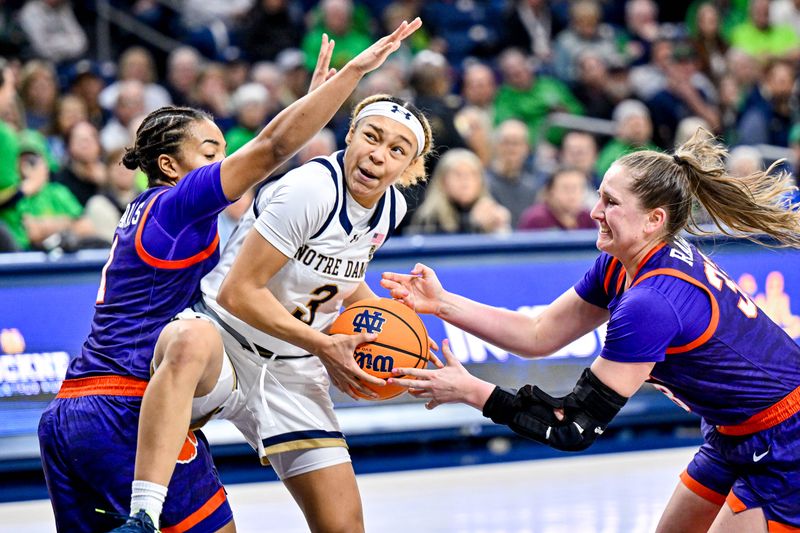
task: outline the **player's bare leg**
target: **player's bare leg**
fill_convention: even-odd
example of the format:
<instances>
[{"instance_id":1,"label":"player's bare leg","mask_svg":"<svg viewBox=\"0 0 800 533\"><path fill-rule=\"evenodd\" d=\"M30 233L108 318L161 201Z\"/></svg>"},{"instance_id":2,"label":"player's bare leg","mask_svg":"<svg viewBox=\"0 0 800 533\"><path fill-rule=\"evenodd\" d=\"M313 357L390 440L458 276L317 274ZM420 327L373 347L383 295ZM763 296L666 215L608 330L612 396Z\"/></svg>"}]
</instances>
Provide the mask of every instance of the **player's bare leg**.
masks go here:
<instances>
[{"instance_id":1,"label":"player's bare leg","mask_svg":"<svg viewBox=\"0 0 800 533\"><path fill-rule=\"evenodd\" d=\"M364 529L363 510L354 472L351 463L343 463L285 479L284 483L303 512L311 533L363 533Z\"/></svg>"},{"instance_id":2,"label":"player's bare leg","mask_svg":"<svg viewBox=\"0 0 800 533\"><path fill-rule=\"evenodd\" d=\"M212 391L220 374L224 354L221 336L210 322L198 319L172 321L162 330L155 348L154 361L157 367L143 397L139 424L132 507L144 509L156 524L166 495L166 489L174 471L177 459L186 439L191 417L193 397L206 395Z\"/></svg>"},{"instance_id":3,"label":"player's bare leg","mask_svg":"<svg viewBox=\"0 0 800 533\"><path fill-rule=\"evenodd\" d=\"M720 511L721 505L713 503L699 496L690 490L682 483L678 484L657 526L656 533L706 533Z\"/></svg>"},{"instance_id":4,"label":"player's bare leg","mask_svg":"<svg viewBox=\"0 0 800 533\"><path fill-rule=\"evenodd\" d=\"M712 525L708 531L710 533L768 533L767 523L763 511L759 508L749 509L735 514L728 505L724 505L718 514Z\"/></svg>"}]
</instances>

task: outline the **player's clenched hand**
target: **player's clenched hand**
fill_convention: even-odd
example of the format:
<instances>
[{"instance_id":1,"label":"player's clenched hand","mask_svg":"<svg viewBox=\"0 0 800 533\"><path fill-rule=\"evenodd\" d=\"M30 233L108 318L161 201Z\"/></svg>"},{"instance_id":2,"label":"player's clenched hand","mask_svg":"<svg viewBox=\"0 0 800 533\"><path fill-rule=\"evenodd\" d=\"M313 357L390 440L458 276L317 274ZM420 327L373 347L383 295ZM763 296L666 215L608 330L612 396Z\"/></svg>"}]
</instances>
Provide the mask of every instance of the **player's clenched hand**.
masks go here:
<instances>
[{"instance_id":1,"label":"player's clenched hand","mask_svg":"<svg viewBox=\"0 0 800 533\"><path fill-rule=\"evenodd\" d=\"M432 269L418 262L410 274L403 274L388 272L384 272L380 282L381 286L389 290L392 298L400 301L418 313L429 314L436 314L439 308L444 290L435 273Z\"/></svg>"},{"instance_id":2,"label":"player's clenched hand","mask_svg":"<svg viewBox=\"0 0 800 533\"><path fill-rule=\"evenodd\" d=\"M446 403L465 403L481 409L489 395L482 399L481 392L487 384L491 390L495 387L469 374L460 362L455 358L450 349L448 340L443 340L442 351L447 366L438 369L393 368L393 376L400 376L405 375L412 376L416 379L407 379L396 377L389 378L387 384L406 386L412 395L423 398L430 398L425 407L429 410Z\"/></svg>"},{"instance_id":3,"label":"player's clenched hand","mask_svg":"<svg viewBox=\"0 0 800 533\"><path fill-rule=\"evenodd\" d=\"M309 93L313 91L335 74L336 69L330 68L330 63L335 43L333 40L329 40L327 34L323 33L321 43L320 51L318 55L317 62L312 77L309 88Z\"/></svg>"},{"instance_id":4,"label":"player's clenched hand","mask_svg":"<svg viewBox=\"0 0 800 533\"><path fill-rule=\"evenodd\" d=\"M422 24L421 20L417 17L410 23L403 21L394 32L382 38L377 41L350 61L347 65L359 70L362 75L367 73L379 67L386 59L390 54L398 49L402 41L414 33Z\"/></svg>"},{"instance_id":5,"label":"player's clenched hand","mask_svg":"<svg viewBox=\"0 0 800 533\"><path fill-rule=\"evenodd\" d=\"M359 333L351 335L338 334L329 336L328 342L317 354L327 369L332 382L336 388L355 399L360 399L352 390L356 390L369 397L378 399L378 396L364 385L364 381L377 386L385 386L386 381L371 375L363 371L356 362L354 356L355 349L362 344L374 341L378 335L374 333Z\"/></svg>"}]
</instances>

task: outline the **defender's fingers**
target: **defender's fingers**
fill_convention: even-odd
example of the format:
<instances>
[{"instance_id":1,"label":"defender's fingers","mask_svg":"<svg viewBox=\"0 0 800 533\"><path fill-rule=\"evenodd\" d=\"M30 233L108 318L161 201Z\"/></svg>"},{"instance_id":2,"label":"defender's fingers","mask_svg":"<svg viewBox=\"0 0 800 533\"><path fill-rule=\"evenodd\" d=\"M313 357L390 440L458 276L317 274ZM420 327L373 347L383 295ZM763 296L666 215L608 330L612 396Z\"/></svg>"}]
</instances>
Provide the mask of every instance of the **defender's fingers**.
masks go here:
<instances>
[{"instance_id":1,"label":"defender's fingers","mask_svg":"<svg viewBox=\"0 0 800 533\"><path fill-rule=\"evenodd\" d=\"M439 347L435 340L434 340L430 338L428 340L429 345L429 349L432 351L439 351Z\"/></svg>"},{"instance_id":2,"label":"defender's fingers","mask_svg":"<svg viewBox=\"0 0 800 533\"><path fill-rule=\"evenodd\" d=\"M432 386L429 381L423 381L411 379L399 378L392 377L387 380L388 385L397 385L408 388L413 388L416 390L429 390Z\"/></svg>"},{"instance_id":3,"label":"defender's fingers","mask_svg":"<svg viewBox=\"0 0 800 533\"><path fill-rule=\"evenodd\" d=\"M395 377L412 376L417 378L421 378L427 380L432 376L435 370L421 369L417 368L403 367L399 367L397 368L393 368L392 371L393 376L391 379Z\"/></svg>"},{"instance_id":4,"label":"defender's fingers","mask_svg":"<svg viewBox=\"0 0 800 533\"><path fill-rule=\"evenodd\" d=\"M428 361L430 361L435 367L440 369L445 367L445 366L442 362L437 356L432 353L428 353Z\"/></svg>"}]
</instances>

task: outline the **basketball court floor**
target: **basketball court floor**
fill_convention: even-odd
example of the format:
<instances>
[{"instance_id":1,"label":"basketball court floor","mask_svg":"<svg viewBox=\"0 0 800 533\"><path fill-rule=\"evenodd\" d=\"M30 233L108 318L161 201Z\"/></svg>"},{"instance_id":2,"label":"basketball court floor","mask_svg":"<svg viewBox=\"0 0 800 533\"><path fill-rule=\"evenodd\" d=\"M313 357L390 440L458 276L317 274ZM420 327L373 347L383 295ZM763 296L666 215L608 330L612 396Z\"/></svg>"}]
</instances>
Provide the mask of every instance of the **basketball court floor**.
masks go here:
<instances>
[{"instance_id":1,"label":"basketball court floor","mask_svg":"<svg viewBox=\"0 0 800 533\"><path fill-rule=\"evenodd\" d=\"M367 532L386 533L642 533L654 531L659 517L678 481L678 476L694 454L695 448L674 449L598 455L440 469L363 475L358 477L364 503ZM243 533L269 532L298 533L307 531L302 515L281 484L275 483L234 484L227 487L239 531ZM0 532L41 533L55 531L49 501L0 504Z\"/></svg>"}]
</instances>

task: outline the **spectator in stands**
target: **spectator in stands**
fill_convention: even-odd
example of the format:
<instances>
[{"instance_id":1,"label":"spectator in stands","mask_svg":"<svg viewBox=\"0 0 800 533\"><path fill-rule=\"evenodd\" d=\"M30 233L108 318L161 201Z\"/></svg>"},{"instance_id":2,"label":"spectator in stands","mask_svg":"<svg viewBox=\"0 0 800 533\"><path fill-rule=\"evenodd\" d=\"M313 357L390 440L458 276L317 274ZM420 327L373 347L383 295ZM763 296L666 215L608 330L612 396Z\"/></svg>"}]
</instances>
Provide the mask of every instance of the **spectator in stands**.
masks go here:
<instances>
[{"instance_id":1,"label":"spectator in stands","mask_svg":"<svg viewBox=\"0 0 800 533\"><path fill-rule=\"evenodd\" d=\"M302 49L305 53L307 70L312 72L318 55L322 34L327 33L330 39L334 40L336 44L330 66L338 69L359 53L371 45L372 40L368 32L354 24L353 15L354 8L352 0L323 0L320 2L321 18L319 24L311 27L304 37L302 43Z\"/></svg>"},{"instance_id":2,"label":"spectator in stands","mask_svg":"<svg viewBox=\"0 0 800 533\"><path fill-rule=\"evenodd\" d=\"M188 46L184 46L174 49L169 55L167 61L166 88L173 103L178 106L192 105L191 95L202 69L202 58L195 48Z\"/></svg>"},{"instance_id":3,"label":"spectator in stands","mask_svg":"<svg viewBox=\"0 0 800 533\"><path fill-rule=\"evenodd\" d=\"M19 199L23 193L19 191L20 187L17 165L18 153L18 141L15 129L1 118L6 114L6 110L14 106L16 97L16 78L15 71L5 59L0 56L0 210L14 198Z\"/></svg>"},{"instance_id":4,"label":"spectator in stands","mask_svg":"<svg viewBox=\"0 0 800 533\"><path fill-rule=\"evenodd\" d=\"M68 85L70 93L80 98L86 107L89 119L97 128L102 128L105 124L110 113L102 108L99 102L99 95L105 86L105 81L102 76L100 67L96 64L88 60L81 60L73 67Z\"/></svg>"},{"instance_id":5,"label":"spectator in stands","mask_svg":"<svg viewBox=\"0 0 800 533\"><path fill-rule=\"evenodd\" d=\"M494 111L493 104L497 89L494 73L486 64L476 61L467 63L464 69L461 87L463 106L457 113L455 119L455 127L469 148L479 156L484 164L488 164L491 157L491 137Z\"/></svg>"},{"instance_id":6,"label":"spectator in stands","mask_svg":"<svg viewBox=\"0 0 800 533\"><path fill-rule=\"evenodd\" d=\"M682 120L678 125L674 142L674 146L678 147L686 143L689 139L695 135L700 128L708 131L711 129L706 121L699 117L691 116Z\"/></svg>"},{"instance_id":7,"label":"spectator in stands","mask_svg":"<svg viewBox=\"0 0 800 533\"><path fill-rule=\"evenodd\" d=\"M93 237L94 229L89 221L82 217L83 208L78 201L64 185L50 181L50 170L44 157L45 152L44 143L38 143L33 136L22 140L19 149L19 173L22 183L29 187L24 196L15 205L0 209L0 219L12 233L20 249L42 249L47 238L63 232L77 237Z\"/></svg>"},{"instance_id":8,"label":"spectator in stands","mask_svg":"<svg viewBox=\"0 0 800 533\"><path fill-rule=\"evenodd\" d=\"M580 54L587 50L592 50L608 63L619 60L619 54L616 43L613 29L608 25L602 23L602 14L599 4L594 0L578 0L570 5L570 26L556 37L554 48L554 67L556 75L561 79L570 82L574 81L577 74L576 61Z\"/></svg>"},{"instance_id":9,"label":"spectator in stands","mask_svg":"<svg viewBox=\"0 0 800 533\"><path fill-rule=\"evenodd\" d=\"M181 21L185 30L183 41L199 50L207 57L217 60L222 59L231 46L232 42L232 31L241 24L245 16L254 5L256 0L229 0L219 1L197 0L183 0L182 17Z\"/></svg>"},{"instance_id":10,"label":"spectator in stands","mask_svg":"<svg viewBox=\"0 0 800 533\"><path fill-rule=\"evenodd\" d=\"M764 64L773 59L784 58L790 60L797 60L800 56L800 37L793 27L784 22L779 24L771 24L769 15L770 0L750 0L748 20L735 27L731 34L730 44L756 58Z\"/></svg>"},{"instance_id":11,"label":"spectator in stands","mask_svg":"<svg viewBox=\"0 0 800 533\"><path fill-rule=\"evenodd\" d=\"M20 95L25 112L25 119L24 123L26 127L47 134L53 129L55 109L59 91L56 73L51 63L40 60L31 60L26 63L21 71L20 82Z\"/></svg>"},{"instance_id":12,"label":"spectator in stands","mask_svg":"<svg viewBox=\"0 0 800 533\"><path fill-rule=\"evenodd\" d=\"M609 75L609 71L604 59L598 54L592 50L584 50L577 59L577 77L571 88L574 95L584 107L587 116L609 119L616 104L616 96L610 82L612 81Z\"/></svg>"},{"instance_id":13,"label":"spectator in stands","mask_svg":"<svg viewBox=\"0 0 800 533\"><path fill-rule=\"evenodd\" d=\"M312 137L313 138L300 149L295 158L296 166L300 166L311 159L332 154L337 150L337 146L335 136L330 129L324 128Z\"/></svg>"},{"instance_id":14,"label":"spectator in stands","mask_svg":"<svg viewBox=\"0 0 800 533\"><path fill-rule=\"evenodd\" d=\"M67 153L67 135L74 125L83 121L88 121L88 112L85 104L83 100L76 96L71 94L65 94L59 98L56 105L53 129L47 137L48 148L50 152L57 161L61 168L66 164L68 158Z\"/></svg>"},{"instance_id":15,"label":"spectator in stands","mask_svg":"<svg viewBox=\"0 0 800 533\"><path fill-rule=\"evenodd\" d=\"M726 71L726 55L728 47L721 33L718 9L712 2L701 4L697 11L697 26L695 34L691 41L698 59L698 69L710 79L718 83Z\"/></svg>"},{"instance_id":16,"label":"spectator in stands","mask_svg":"<svg viewBox=\"0 0 800 533\"><path fill-rule=\"evenodd\" d=\"M303 21L303 13L296 2L290 2L286 0L256 0L255 4L245 17L239 29L240 41L247 58L252 61L274 61L282 50L290 48L299 48L302 40L305 29ZM264 38L264 32L265 28L269 28L269 38Z\"/></svg>"},{"instance_id":17,"label":"spectator in stands","mask_svg":"<svg viewBox=\"0 0 800 533\"><path fill-rule=\"evenodd\" d=\"M306 69L305 62L305 55L300 49L286 49L279 53L276 59L276 63L281 72L283 77L284 95L284 105L289 105L306 94L310 79L310 72Z\"/></svg>"},{"instance_id":18,"label":"spectator in stands","mask_svg":"<svg viewBox=\"0 0 800 533\"><path fill-rule=\"evenodd\" d=\"M228 90L224 66L220 63L214 62L206 65L202 71L194 90L192 98L195 106L200 108L212 114L217 125L225 132L233 126L235 122L230 110L230 94Z\"/></svg>"},{"instance_id":19,"label":"spectator in stands","mask_svg":"<svg viewBox=\"0 0 800 533\"><path fill-rule=\"evenodd\" d=\"M269 102L269 93L260 83L248 83L238 88L231 99L231 105L236 118L236 125L225 134L225 138L227 145L227 154L230 155L255 137L266 122Z\"/></svg>"},{"instance_id":20,"label":"spectator in stands","mask_svg":"<svg viewBox=\"0 0 800 533\"><path fill-rule=\"evenodd\" d=\"M450 66L444 56L434 52L422 51L413 59L409 85L414 95L414 104L419 108L425 110L433 131L433 136L436 142L435 150L440 156L448 149L458 147L464 147L465 143L455 126L455 116L462 103L459 97L451 93L452 84Z\"/></svg>"},{"instance_id":21,"label":"spectator in stands","mask_svg":"<svg viewBox=\"0 0 800 533\"><path fill-rule=\"evenodd\" d=\"M758 149L752 146L737 146L731 150L725 163L726 170L730 176L734 177L743 178L751 175L763 170L763 159Z\"/></svg>"},{"instance_id":22,"label":"spectator in stands","mask_svg":"<svg viewBox=\"0 0 800 533\"><path fill-rule=\"evenodd\" d=\"M496 202L490 195L484 175L484 169L477 155L465 149L452 149L442 156L436 167L424 200L414 215L408 232L414 234L504 233L510 231L510 215L508 210Z\"/></svg>"},{"instance_id":23,"label":"spectator in stands","mask_svg":"<svg viewBox=\"0 0 800 533\"><path fill-rule=\"evenodd\" d=\"M597 141L593 135L587 132L579 131L571 131L566 134L563 139L559 155L559 166L565 168L575 168L585 173L588 177L592 186L598 186L603 175L597 175L595 169L598 153ZM597 200L594 195L591 199L592 203Z\"/></svg>"},{"instance_id":24,"label":"spectator in stands","mask_svg":"<svg viewBox=\"0 0 800 533\"><path fill-rule=\"evenodd\" d=\"M796 34L800 35L800 1L796 0L771 0L769 8L769 16L770 24L774 26L779 25L787 25L793 28Z\"/></svg>"},{"instance_id":25,"label":"spectator in stands","mask_svg":"<svg viewBox=\"0 0 800 533\"><path fill-rule=\"evenodd\" d=\"M76 124L68 131L67 140L68 161L64 168L55 176L53 180L66 186L79 202L84 207L89 199L100 192L107 182L108 178L106 166L104 162L97 129L91 123L84 121Z\"/></svg>"},{"instance_id":26,"label":"spectator in stands","mask_svg":"<svg viewBox=\"0 0 800 533\"><path fill-rule=\"evenodd\" d=\"M521 230L534 230L557 229L563 230L580 229L593 229L597 227L590 215L590 211L586 208L584 200L588 192L589 184L587 175L578 169L570 168L557 169L546 182L542 194L542 201L531 206L525 210L521 217L517 228Z\"/></svg>"},{"instance_id":27,"label":"spectator in stands","mask_svg":"<svg viewBox=\"0 0 800 533\"><path fill-rule=\"evenodd\" d=\"M516 48L531 56L540 64L549 64L552 59L552 20L549 3L545 0L513 0L507 9L504 19L505 37L504 48Z\"/></svg>"},{"instance_id":28,"label":"spectator in stands","mask_svg":"<svg viewBox=\"0 0 800 533\"><path fill-rule=\"evenodd\" d=\"M57 64L78 60L87 51L88 41L85 31L77 21L70 2L66 0L28 0L19 12L19 21L36 55Z\"/></svg>"},{"instance_id":29,"label":"spectator in stands","mask_svg":"<svg viewBox=\"0 0 800 533\"><path fill-rule=\"evenodd\" d=\"M625 31L622 37L624 44L624 54L626 62L630 65L642 65L649 62L653 43L659 38L658 5L652 0L631 0L625 3Z\"/></svg>"},{"instance_id":30,"label":"spectator in stands","mask_svg":"<svg viewBox=\"0 0 800 533\"><path fill-rule=\"evenodd\" d=\"M534 171L531 164L531 154L528 142L528 131L524 123L516 119L509 119L500 124L495 131L493 146L493 157L486 173L490 195L504 207L509 210L511 227L516 227L522 212L533 203L543 183L541 176Z\"/></svg>"},{"instance_id":31,"label":"spectator in stands","mask_svg":"<svg viewBox=\"0 0 800 533\"><path fill-rule=\"evenodd\" d=\"M767 68L763 81L754 88L747 97L741 108L737 129L737 143L742 144L768 144L786 147L788 143L788 137L793 121L791 100L795 79L795 70L793 64L784 60L778 60L770 63Z\"/></svg>"},{"instance_id":32,"label":"spectator in stands","mask_svg":"<svg viewBox=\"0 0 800 533\"><path fill-rule=\"evenodd\" d=\"M652 44L649 63L631 68L629 78L632 89L637 98L644 101L651 99L656 94L667 87L667 72L672 61L673 51L673 44L671 40L662 36L655 40Z\"/></svg>"},{"instance_id":33,"label":"spectator in stands","mask_svg":"<svg viewBox=\"0 0 800 533\"><path fill-rule=\"evenodd\" d=\"M654 126L654 139L656 144L665 149L672 147L677 126L680 121L689 116L698 116L707 121L714 131L718 130L720 123L716 90L708 78L698 72L693 49L686 43L678 43L673 50L673 62L666 67L667 86L647 101Z\"/></svg>"},{"instance_id":34,"label":"spectator in stands","mask_svg":"<svg viewBox=\"0 0 800 533\"><path fill-rule=\"evenodd\" d=\"M109 153L132 145L133 139L129 127L134 119L144 114L145 105L144 100L144 87L140 81L130 80L119 83L116 103L113 109L113 115L100 132L100 141L104 152Z\"/></svg>"},{"instance_id":35,"label":"spectator in stands","mask_svg":"<svg viewBox=\"0 0 800 533\"><path fill-rule=\"evenodd\" d=\"M458 66L468 57L487 59L494 57L500 49L502 44L501 40L503 8L503 2L491 1L473 2L454 2L450 0L430 0L422 4L421 17L431 34L445 42L445 49L441 51L451 65Z\"/></svg>"},{"instance_id":36,"label":"spectator in stands","mask_svg":"<svg viewBox=\"0 0 800 533\"><path fill-rule=\"evenodd\" d=\"M269 115L271 117L275 115L286 106L291 96L285 95L283 74L279 68L273 62L259 62L252 66L250 75L253 82L263 85L267 90L270 98Z\"/></svg>"},{"instance_id":37,"label":"spectator in stands","mask_svg":"<svg viewBox=\"0 0 800 533\"><path fill-rule=\"evenodd\" d=\"M105 172L108 179L104 187L96 194L89 199L85 206L85 215L91 222L95 229L97 236L111 242L118 223L128 204L137 196L140 191L135 185L135 171L128 169L121 163L124 150L118 150L107 157L105 165Z\"/></svg>"},{"instance_id":38,"label":"spectator in stands","mask_svg":"<svg viewBox=\"0 0 800 533\"><path fill-rule=\"evenodd\" d=\"M616 127L616 135L604 146L599 155L596 165L596 172L598 176L603 176L613 163L620 157L628 153L643 150L657 150L658 148L651 142L653 129L649 111L645 105L637 100L625 100L616 107L612 117Z\"/></svg>"},{"instance_id":39,"label":"spectator in stands","mask_svg":"<svg viewBox=\"0 0 800 533\"><path fill-rule=\"evenodd\" d=\"M790 170L795 177L796 183L798 180L798 176L800 176L800 123L794 125L790 131L789 138L789 146L791 150L790 165Z\"/></svg>"},{"instance_id":40,"label":"spectator in stands","mask_svg":"<svg viewBox=\"0 0 800 533\"><path fill-rule=\"evenodd\" d=\"M115 105L120 88L120 84L126 81L137 81L142 84L144 92L144 112L147 113L161 107L172 103L169 93L164 87L156 83L157 75L152 54L144 48L139 46L134 46L124 51L119 60L119 67L118 80L102 90L99 96L99 103L106 109L111 109Z\"/></svg>"},{"instance_id":41,"label":"spectator in stands","mask_svg":"<svg viewBox=\"0 0 800 533\"><path fill-rule=\"evenodd\" d=\"M495 103L495 123L499 123L509 118L516 118L525 122L529 129L531 145L534 145L547 133L549 141L558 144L560 137L559 132L542 132L542 127L546 118L549 113L559 111L575 114L583 114L583 107L566 85L557 79L545 76L536 76L529 58L516 49L508 49L500 55L499 62L503 77L503 82L498 91Z\"/></svg>"}]
</instances>

